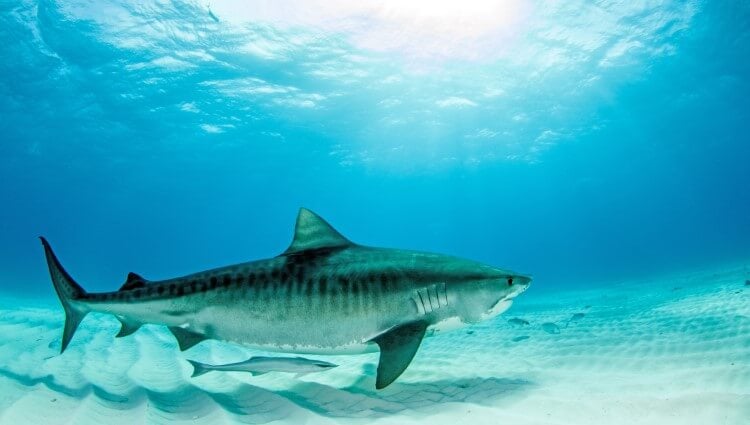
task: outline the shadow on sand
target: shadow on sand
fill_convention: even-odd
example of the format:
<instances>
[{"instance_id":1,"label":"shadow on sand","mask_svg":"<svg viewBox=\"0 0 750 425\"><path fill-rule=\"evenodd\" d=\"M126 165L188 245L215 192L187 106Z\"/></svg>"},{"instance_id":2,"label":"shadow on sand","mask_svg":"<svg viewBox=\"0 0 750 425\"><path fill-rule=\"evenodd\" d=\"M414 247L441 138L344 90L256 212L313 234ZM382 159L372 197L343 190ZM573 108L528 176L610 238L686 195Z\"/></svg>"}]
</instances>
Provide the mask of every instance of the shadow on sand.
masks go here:
<instances>
[{"instance_id":1,"label":"shadow on sand","mask_svg":"<svg viewBox=\"0 0 750 425\"><path fill-rule=\"evenodd\" d=\"M396 382L384 390L374 391L374 378L368 373L353 385L345 388L337 388L313 382L301 382L286 390L273 391L245 383L231 392L211 393L187 383L169 392L155 392L139 387L125 394L112 394L97 386L89 384L79 388L69 388L56 382L52 375L39 378L31 378L5 370L0 370L0 375L29 387L43 385L58 394L81 400L93 397L97 404L121 412L145 406L149 409L157 409L159 415L175 420L184 419L209 418L218 408L237 422L259 424L286 419L297 413L312 412L322 416L345 418L381 417L411 410L421 410L453 402L480 404L492 404L520 397L534 384L526 380L494 378L476 378L419 382Z\"/></svg>"},{"instance_id":2,"label":"shadow on sand","mask_svg":"<svg viewBox=\"0 0 750 425\"><path fill-rule=\"evenodd\" d=\"M426 410L447 403L459 402L486 405L521 397L534 384L526 380L497 378L474 378L417 382L397 382L385 389L378 391L374 390L374 378L367 376L355 386L339 389L315 383L305 383L294 386L291 390L282 392L287 399L306 409L324 416L335 417L375 417L391 415L411 410Z\"/></svg>"}]
</instances>

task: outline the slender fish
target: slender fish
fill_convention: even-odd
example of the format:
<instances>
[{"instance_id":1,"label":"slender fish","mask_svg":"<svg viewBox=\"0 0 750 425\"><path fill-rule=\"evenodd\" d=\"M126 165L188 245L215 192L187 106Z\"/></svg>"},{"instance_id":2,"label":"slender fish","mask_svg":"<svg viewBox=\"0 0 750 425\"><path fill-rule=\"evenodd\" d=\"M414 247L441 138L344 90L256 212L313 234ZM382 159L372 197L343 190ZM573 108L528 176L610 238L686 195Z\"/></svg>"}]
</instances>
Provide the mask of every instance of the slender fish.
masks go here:
<instances>
[{"instance_id":1,"label":"slender fish","mask_svg":"<svg viewBox=\"0 0 750 425\"><path fill-rule=\"evenodd\" d=\"M188 360L194 368L192 377L199 376L211 371L224 371L247 372L255 376L271 372L280 372L295 373L297 377L310 373L325 371L338 366L338 365L320 360L316 360L299 357L261 357L255 356L241 362L219 365L215 365L207 364L192 360Z\"/></svg>"}]
</instances>

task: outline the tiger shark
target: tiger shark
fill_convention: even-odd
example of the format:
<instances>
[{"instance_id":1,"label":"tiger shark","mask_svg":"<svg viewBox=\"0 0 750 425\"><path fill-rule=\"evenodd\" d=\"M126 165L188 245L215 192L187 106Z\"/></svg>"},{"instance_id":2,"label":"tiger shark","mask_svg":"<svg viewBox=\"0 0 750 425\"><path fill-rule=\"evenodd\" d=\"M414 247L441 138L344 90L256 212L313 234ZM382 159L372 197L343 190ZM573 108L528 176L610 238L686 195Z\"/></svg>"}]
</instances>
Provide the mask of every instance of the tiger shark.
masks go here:
<instances>
[{"instance_id":1,"label":"tiger shark","mask_svg":"<svg viewBox=\"0 0 750 425\"><path fill-rule=\"evenodd\" d=\"M166 280L151 281L131 272L119 291L88 293L64 269L45 238L41 237L52 281L65 313L61 353L67 348L79 324L89 311L113 314L122 323L117 338L131 335L145 323L166 325L176 339L180 350L186 350L208 338L242 344L265 350L309 354L350 354L380 351L376 380L376 389L385 388L401 375L413 359L423 338L493 317L508 309L516 296L528 289L531 277L464 259L433 253L370 247L351 242L317 214L303 207L298 214L292 243L287 250L275 257L213 269Z\"/></svg>"}]
</instances>

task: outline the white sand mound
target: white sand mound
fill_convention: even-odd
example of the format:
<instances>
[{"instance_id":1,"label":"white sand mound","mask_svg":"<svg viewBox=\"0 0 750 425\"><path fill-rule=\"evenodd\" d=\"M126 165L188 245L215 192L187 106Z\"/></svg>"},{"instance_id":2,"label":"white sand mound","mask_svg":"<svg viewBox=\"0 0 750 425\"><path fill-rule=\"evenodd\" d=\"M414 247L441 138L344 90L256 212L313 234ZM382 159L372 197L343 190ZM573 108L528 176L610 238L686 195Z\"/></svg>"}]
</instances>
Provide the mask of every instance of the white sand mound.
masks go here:
<instances>
[{"instance_id":1,"label":"white sand mound","mask_svg":"<svg viewBox=\"0 0 750 425\"><path fill-rule=\"evenodd\" d=\"M35 300L0 299L0 424L220 424L307 423L456 424L458 420L473 424L750 424L750 291L742 268L654 281L624 283L594 290L535 294L533 288L507 313L494 321L425 340L412 365L401 378L383 391L374 391L376 354L325 358L341 367L295 379L290 374L274 373L256 377L241 373L210 373L193 379L185 357L215 363L238 361L260 352L217 342L205 342L181 354L172 336L159 326L146 326L132 336L115 340L118 322L104 314L88 315L65 354L58 356L63 312Z\"/></svg>"}]
</instances>

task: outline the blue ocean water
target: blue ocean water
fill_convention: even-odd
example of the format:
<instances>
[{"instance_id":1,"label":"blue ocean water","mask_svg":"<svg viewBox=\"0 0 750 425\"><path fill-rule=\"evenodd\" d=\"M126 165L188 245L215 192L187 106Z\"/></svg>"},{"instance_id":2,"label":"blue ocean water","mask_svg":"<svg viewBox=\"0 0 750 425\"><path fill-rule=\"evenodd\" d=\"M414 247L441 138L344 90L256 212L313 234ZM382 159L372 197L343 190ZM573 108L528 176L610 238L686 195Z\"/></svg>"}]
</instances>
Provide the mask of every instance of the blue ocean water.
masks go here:
<instances>
[{"instance_id":1,"label":"blue ocean water","mask_svg":"<svg viewBox=\"0 0 750 425\"><path fill-rule=\"evenodd\" d=\"M38 236L48 237L67 270L89 291L116 290L131 270L153 280L278 254L288 246L298 208L307 207L319 213L351 240L368 245L414 249L457 255L533 275L535 283L523 297L568 290L607 291L615 283L737 264L750 259L750 7L747 2L674 1L618 1L420 2L250 2L232 1L0 0L0 275L3 299L32 298L57 306Z\"/></svg>"},{"instance_id":2,"label":"blue ocean water","mask_svg":"<svg viewBox=\"0 0 750 425\"><path fill-rule=\"evenodd\" d=\"M464 256L534 274L537 288L580 285L747 258L750 251L750 178L748 132L748 8L744 3L680 2L579 4L501 3L496 13L465 30L437 12L419 19L419 7L385 9L280 5L205 4L196 2L92 2L6 1L2 3L1 119L2 123L0 270L4 281L20 283L5 290L51 294L37 236L46 235L72 270L94 289L109 288L129 271L160 277L276 254L288 244L296 211L302 205L317 211L355 241L373 245L416 248ZM421 24L444 23L446 35Z\"/></svg>"}]
</instances>

